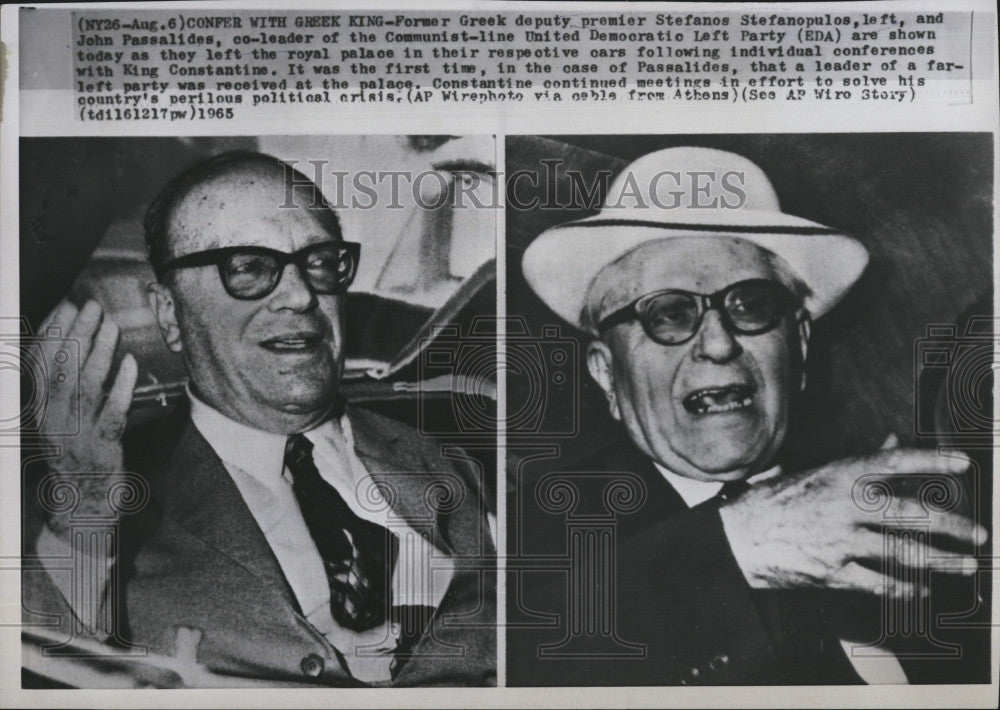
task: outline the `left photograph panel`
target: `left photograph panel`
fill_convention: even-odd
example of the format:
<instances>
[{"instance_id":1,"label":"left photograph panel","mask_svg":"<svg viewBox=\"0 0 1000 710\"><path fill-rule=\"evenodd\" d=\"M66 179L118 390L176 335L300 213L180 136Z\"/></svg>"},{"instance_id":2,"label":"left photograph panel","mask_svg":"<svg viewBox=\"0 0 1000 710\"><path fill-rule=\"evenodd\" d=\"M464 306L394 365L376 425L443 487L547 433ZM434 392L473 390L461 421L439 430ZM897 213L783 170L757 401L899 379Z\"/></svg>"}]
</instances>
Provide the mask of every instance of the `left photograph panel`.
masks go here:
<instances>
[{"instance_id":1,"label":"left photograph panel","mask_svg":"<svg viewBox=\"0 0 1000 710\"><path fill-rule=\"evenodd\" d=\"M21 434L23 688L485 686L496 685L496 523L497 459L496 243L499 217L494 136L414 136L285 136L190 138L33 138L20 140L20 317L3 339L5 369L20 371L20 412L3 419Z\"/></svg>"}]
</instances>

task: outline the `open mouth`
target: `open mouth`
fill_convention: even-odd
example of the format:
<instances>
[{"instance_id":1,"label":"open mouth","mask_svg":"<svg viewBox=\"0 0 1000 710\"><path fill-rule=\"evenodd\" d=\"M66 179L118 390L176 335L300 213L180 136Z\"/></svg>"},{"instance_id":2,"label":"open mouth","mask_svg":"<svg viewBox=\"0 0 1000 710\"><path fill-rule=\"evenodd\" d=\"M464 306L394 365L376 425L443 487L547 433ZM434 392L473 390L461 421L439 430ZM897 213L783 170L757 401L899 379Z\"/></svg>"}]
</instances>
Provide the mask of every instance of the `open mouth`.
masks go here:
<instances>
[{"instance_id":1,"label":"open mouth","mask_svg":"<svg viewBox=\"0 0 1000 710\"><path fill-rule=\"evenodd\" d=\"M754 397L754 390L750 385L736 384L727 386L700 388L687 395L682 402L685 409L692 414L702 415L731 412L745 409L752 404Z\"/></svg>"},{"instance_id":2,"label":"open mouth","mask_svg":"<svg viewBox=\"0 0 1000 710\"><path fill-rule=\"evenodd\" d=\"M309 352L317 348L320 344L322 339L318 333L312 332L297 332L285 334L267 339L259 344L269 351L281 353L300 353Z\"/></svg>"}]
</instances>

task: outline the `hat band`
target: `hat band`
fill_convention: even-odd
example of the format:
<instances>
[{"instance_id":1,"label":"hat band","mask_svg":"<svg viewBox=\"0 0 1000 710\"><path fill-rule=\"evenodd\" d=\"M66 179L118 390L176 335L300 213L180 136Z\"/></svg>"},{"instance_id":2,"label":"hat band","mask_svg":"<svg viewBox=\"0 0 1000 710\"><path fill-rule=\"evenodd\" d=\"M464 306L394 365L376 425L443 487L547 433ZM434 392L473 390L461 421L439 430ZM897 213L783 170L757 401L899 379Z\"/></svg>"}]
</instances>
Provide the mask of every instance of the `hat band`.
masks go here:
<instances>
[{"instance_id":1,"label":"hat band","mask_svg":"<svg viewBox=\"0 0 1000 710\"><path fill-rule=\"evenodd\" d=\"M841 234L840 230L823 227L801 227L770 225L737 225L667 222L654 222L642 220L626 219L600 219L591 221L580 221L563 225L565 227L650 227L666 229L692 231L754 233L760 234L779 233L797 235L837 235Z\"/></svg>"}]
</instances>

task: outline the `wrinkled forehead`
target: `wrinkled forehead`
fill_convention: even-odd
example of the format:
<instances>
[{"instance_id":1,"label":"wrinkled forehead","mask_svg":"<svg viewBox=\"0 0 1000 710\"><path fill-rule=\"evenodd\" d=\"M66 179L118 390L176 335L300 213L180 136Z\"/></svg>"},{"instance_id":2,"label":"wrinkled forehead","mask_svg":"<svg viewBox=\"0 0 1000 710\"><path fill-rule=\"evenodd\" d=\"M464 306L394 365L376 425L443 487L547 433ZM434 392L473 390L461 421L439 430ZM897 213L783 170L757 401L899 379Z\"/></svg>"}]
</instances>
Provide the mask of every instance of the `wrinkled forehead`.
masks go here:
<instances>
[{"instance_id":1,"label":"wrinkled forehead","mask_svg":"<svg viewBox=\"0 0 1000 710\"><path fill-rule=\"evenodd\" d=\"M212 178L192 187L176 206L171 215L168 231L172 255L220 247L246 245L263 246L285 251L294 251L315 242L333 237L321 217L321 210L309 208L315 203L312 185L300 185L290 190L285 176L279 168L253 166L239 169L225 175Z\"/></svg>"},{"instance_id":2,"label":"wrinkled forehead","mask_svg":"<svg viewBox=\"0 0 1000 710\"><path fill-rule=\"evenodd\" d=\"M659 290L673 288L702 293L712 293L738 281L754 278L775 278L773 255L757 245L737 238L697 236L666 239L642 244L606 266L599 272L589 287L586 302L591 313L598 319L648 293Z\"/></svg>"}]
</instances>

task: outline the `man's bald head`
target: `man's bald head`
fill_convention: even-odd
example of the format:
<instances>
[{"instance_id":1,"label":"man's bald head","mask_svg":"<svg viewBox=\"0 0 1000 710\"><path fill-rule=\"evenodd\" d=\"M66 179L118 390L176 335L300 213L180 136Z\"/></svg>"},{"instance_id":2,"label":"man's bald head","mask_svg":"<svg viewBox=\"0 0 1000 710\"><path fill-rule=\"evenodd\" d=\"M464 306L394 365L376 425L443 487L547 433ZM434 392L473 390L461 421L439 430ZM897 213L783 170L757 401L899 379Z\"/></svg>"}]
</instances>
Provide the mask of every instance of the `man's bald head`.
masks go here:
<instances>
[{"instance_id":1,"label":"man's bald head","mask_svg":"<svg viewBox=\"0 0 1000 710\"><path fill-rule=\"evenodd\" d=\"M149 206L143 224L149 259L158 280L163 281L165 274L161 266L172 258L182 254L176 249L183 234L178 231L177 217L190 197L204 203L212 199L213 187L236 182L247 189L260 188L265 184L281 186L281 190L270 189L266 199L273 201L275 207L287 208L306 207L311 209L316 219L333 238L339 240L342 235L337 215L324 198L320 189L313 181L287 163L271 155L250 151L230 151L197 163L181 173L168 183ZM182 225L189 229L197 225Z\"/></svg>"},{"instance_id":2,"label":"man's bald head","mask_svg":"<svg viewBox=\"0 0 1000 710\"><path fill-rule=\"evenodd\" d=\"M150 303L168 348L183 357L192 393L225 416L259 430L285 434L305 431L336 409L344 354L344 293L315 288L310 278L310 265L319 270L332 268L316 250L342 240L338 220L315 184L278 159L254 152L225 153L193 167L173 180L152 204L145 220L146 236L158 281L149 287ZM235 296L226 283L235 274L251 279L270 268L260 254L289 254L267 290L251 296ZM205 263L170 264L176 258L198 254L209 255ZM300 263L300 257L311 255L309 264Z\"/></svg>"}]
</instances>

